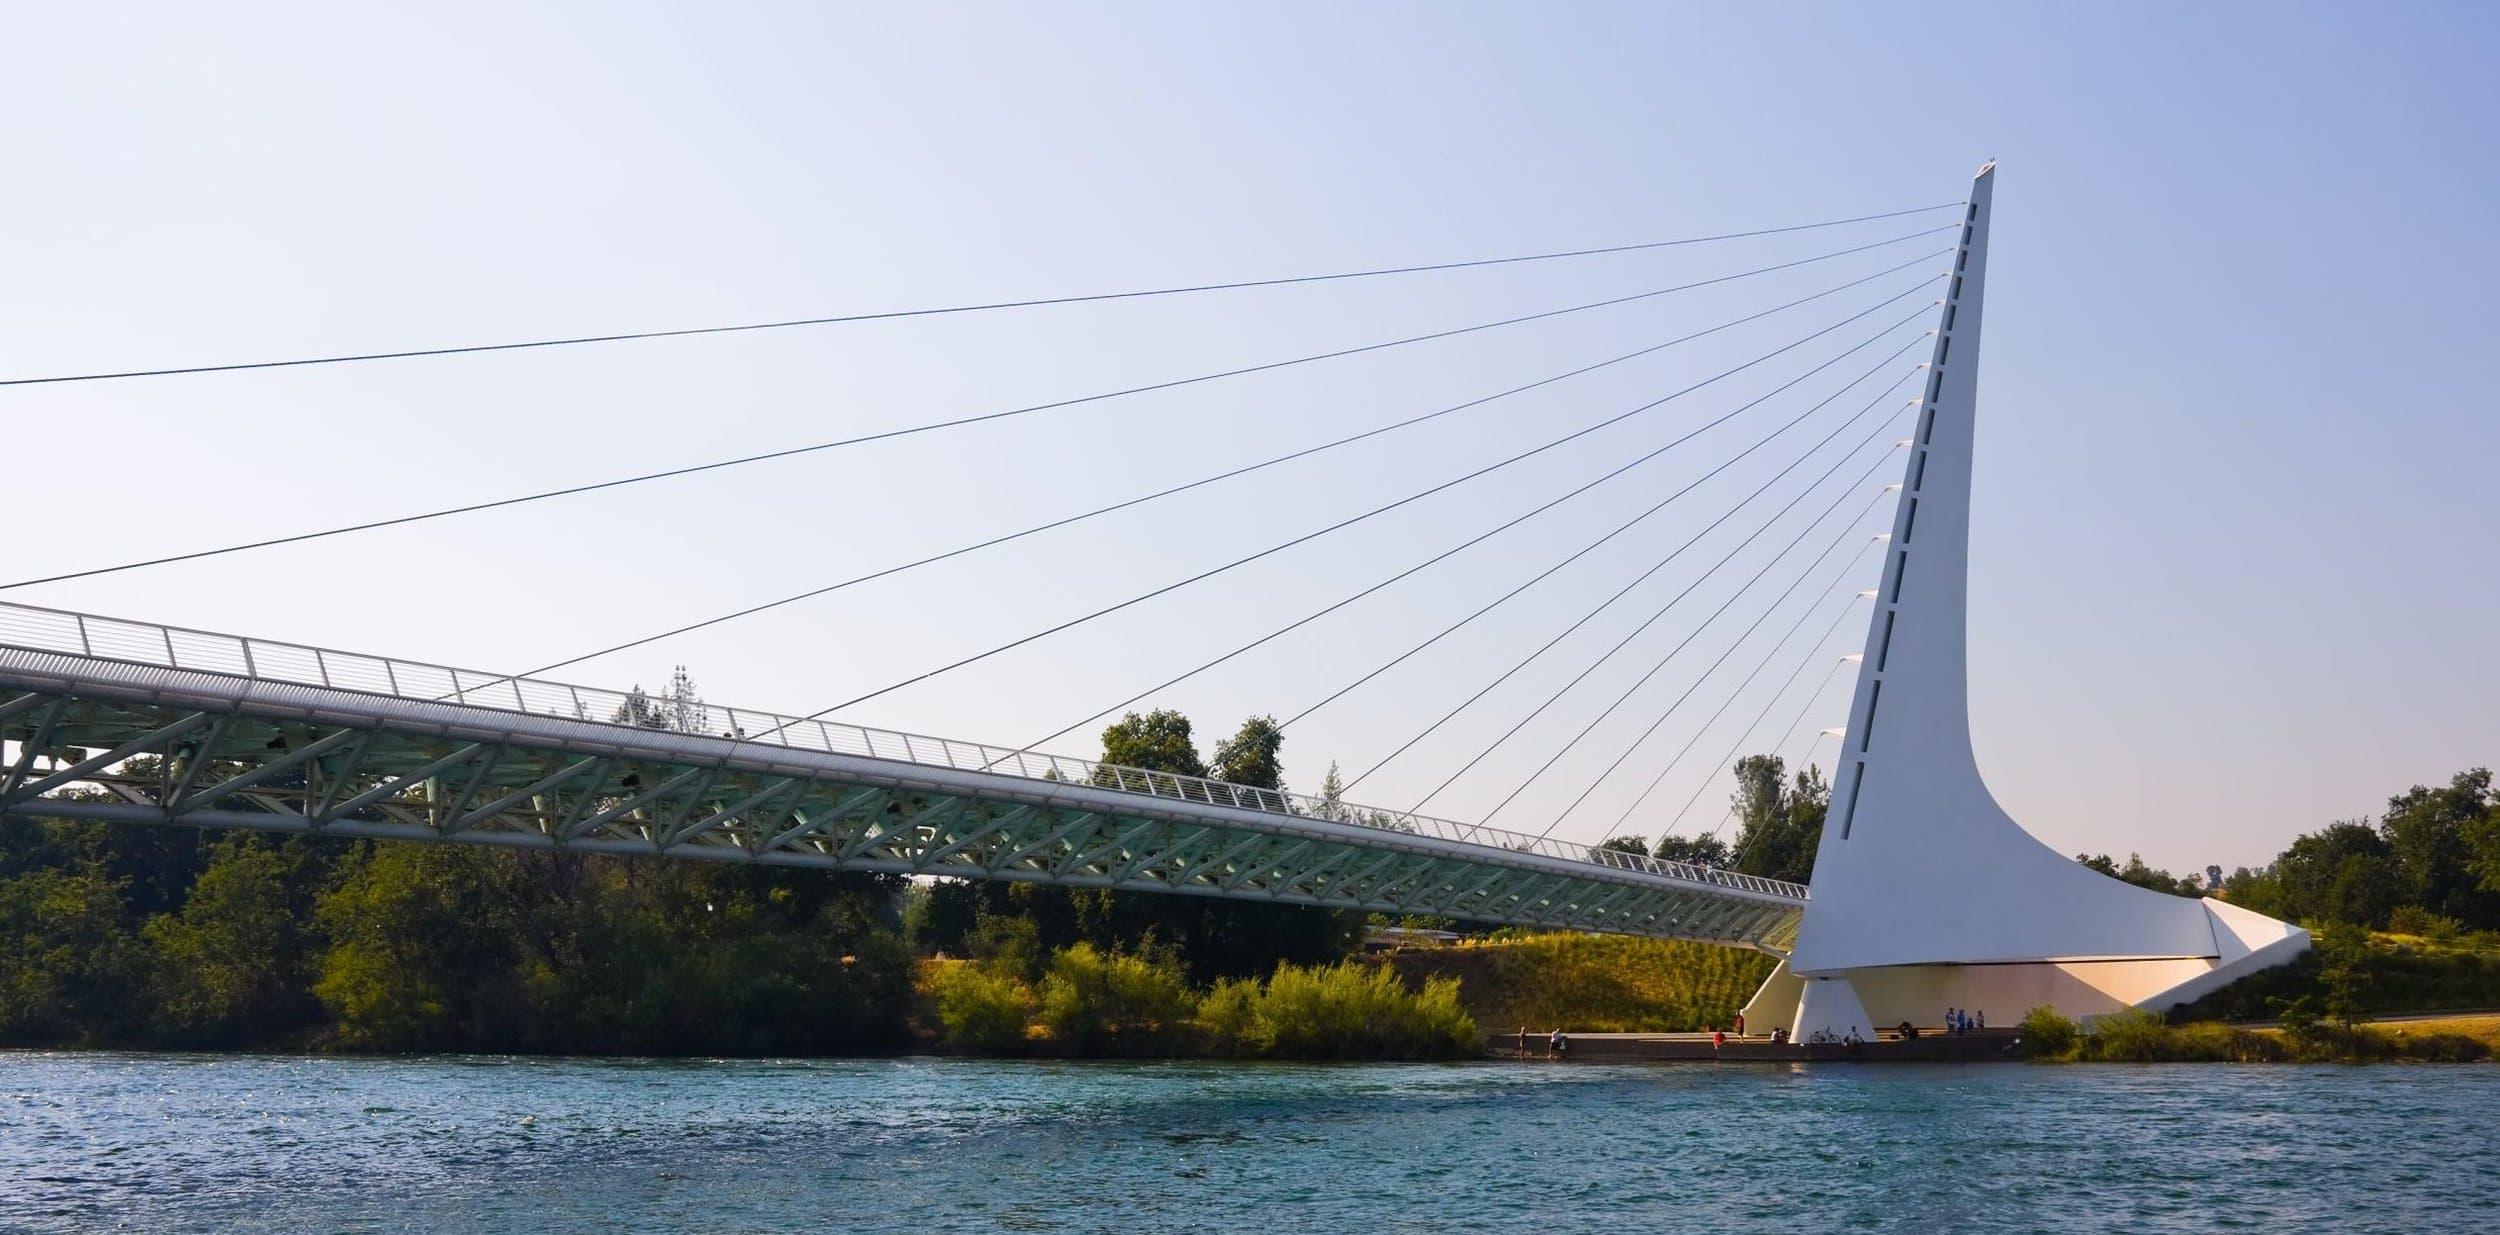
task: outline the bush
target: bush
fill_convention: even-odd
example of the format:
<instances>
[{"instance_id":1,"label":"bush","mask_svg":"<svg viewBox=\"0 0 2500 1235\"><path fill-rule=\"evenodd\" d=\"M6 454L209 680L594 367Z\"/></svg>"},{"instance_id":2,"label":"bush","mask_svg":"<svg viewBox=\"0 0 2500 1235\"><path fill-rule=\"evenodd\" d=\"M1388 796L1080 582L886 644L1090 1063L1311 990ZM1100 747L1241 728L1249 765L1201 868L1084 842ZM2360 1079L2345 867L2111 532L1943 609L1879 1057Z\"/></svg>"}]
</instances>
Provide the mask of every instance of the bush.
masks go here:
<instances>
[{"instance_id":1,"label":"bush","mask_svg":"<svg viewBox=\"0 0 2500 1235\"><path fill-rule=\"evenodd\" d=\"M2283 1042L2271 1036L2215 1023L2201 1023L2170 1029L2161 1059L2175 1061L2222 1062L2272 1062L2282 1060L2286 1053Z\"/></svg>"},{"instance_id":2,"label":"bush","mask_svg":"<svg viewBox=\"0 0 2500 1235\"><path fill-rule=\"evenodd\" d=\"M2161 1016L2137 1009L2129 1008L2101 1016L2094 1021L2081 1044L2081 1056L2093 1060L2151 1062L2165 1057L2169 1027Z\"/></svg>"},{"instance_id":3,"label":"bush","mask_svg":"<svg viewBox=\"0 0 2500 1235\"><path fill-rule=\"evenodd\" d=\"M1207 1038L1210 1050L1217 1054L1238 1055L1254 1051L1253 1040L1262 990L1260 982L1248 979L1220 979L1199 1002L1197 1021Z\"/></svg>"},{"instance_id":4,"label":"bush","mask_svg":"<svg viewBox=\"0 0 2500 1235\"><path fill-rule=\"evenodd\" d=\"M2391 934L2416 936L2439 942L2453 942L2463 934L2463 925L2455 918L2433 912L2417 905L2400 905L2390 914L2387 930Z\"/></svg>"},{"instance_id":5,"label":"bush","mask_svg":"<svg viewBox=\"0 0 2500 1235\"><path fill-rule=\"evenodd\" d=\"M1000 969L965 963L948 963L939 968L930 982L945 1043L957 1049L989 1054L1008 1053L1022 1049L1026 1040L1026 1026L1034 1002L1032 990L1012 974Z\"/></svg>"},{"instance_id":6,"label":"bush","mask_svg":"<svg viewBox=\"0 0 2500 1235\"><path fill-rule=\"evenodd\" d=\"M2052 1059L2069 1057L2074 1051L2080 1028L2076 1022L2058 1014L2053 1008L2043 1005L2029 1010L2018 1025L2020 1050L2027 1057Z\"/></svg>"},{"instance_id":7,"label":"bush","mask_svg":"<svg viewBox=\"0 0 2500 1235\"><path fill-rule=\"evenodd\" d=\"M1458 1058L1482 1052L1477 1025L1458 1002L1458 983L1451 979L1427 979L1420 991L1409 991L1390 970L1342 962L1326 969L1280 965L1253 1006L1247 1029L1236 1039L1258 1054L1288 1058ZM1225 1015L1239 1015L1228 1006Z\"/></svg>"},{"instance_id":8,"label":"bush","mask_svg":"<svg viewBox=\"0 0 2500 1235\"><path fill-rule=\"evenodd\" d=\"M1155 1053L1171 1046L1195 1009L1177 960L1166 954L1106 953L1084 942L1062 949L1053 959L1042 981L1040 1020L1058 1046L1087 1054Z\"/></svg>"}]
</instances>

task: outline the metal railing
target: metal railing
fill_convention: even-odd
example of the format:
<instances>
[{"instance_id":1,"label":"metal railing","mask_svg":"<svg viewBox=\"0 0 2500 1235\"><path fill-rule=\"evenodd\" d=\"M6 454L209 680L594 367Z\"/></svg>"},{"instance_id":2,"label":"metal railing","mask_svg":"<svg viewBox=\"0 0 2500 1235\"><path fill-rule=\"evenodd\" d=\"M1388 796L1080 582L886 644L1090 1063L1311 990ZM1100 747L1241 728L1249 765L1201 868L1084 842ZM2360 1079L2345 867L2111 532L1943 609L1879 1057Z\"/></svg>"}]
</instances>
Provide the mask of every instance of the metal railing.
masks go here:
<instances>
[{"instance_id":1,"label":"metal railing","mask_svg":"<svg viewBox=\"0 0 2500 1235\"><path fill-rule=\"evenodd\" d=\"M1806 886L1423 815L1059 755L597 688L26 605L0 602L0 645L125 662L572 720L633 725L808 750L1077 784L1396 831L1803 900Z\"/></svg>"}]
</instances>

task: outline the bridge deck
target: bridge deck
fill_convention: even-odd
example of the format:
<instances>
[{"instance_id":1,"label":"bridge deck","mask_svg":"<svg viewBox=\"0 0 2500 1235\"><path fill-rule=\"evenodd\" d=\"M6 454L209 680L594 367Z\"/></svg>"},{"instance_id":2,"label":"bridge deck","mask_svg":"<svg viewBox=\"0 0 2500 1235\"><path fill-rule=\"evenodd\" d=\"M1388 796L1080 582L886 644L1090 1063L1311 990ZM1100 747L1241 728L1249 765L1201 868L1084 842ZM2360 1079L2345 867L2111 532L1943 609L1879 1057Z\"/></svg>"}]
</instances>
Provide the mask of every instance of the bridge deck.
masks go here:
<instances>
[{"instance_id":1,"label":"bridge deck","mask_svg":"<svg viewBox=\"0 0 2500 1235\"><path fill-rule=\"evenodd\" d=\"M18 605L0 607L0 813L618 852L1145 890L1787 948L1807 898L1804 887L1422 816L1086 760L710 705L681 709L612 691Z\"/></svg>"}]
</instances>

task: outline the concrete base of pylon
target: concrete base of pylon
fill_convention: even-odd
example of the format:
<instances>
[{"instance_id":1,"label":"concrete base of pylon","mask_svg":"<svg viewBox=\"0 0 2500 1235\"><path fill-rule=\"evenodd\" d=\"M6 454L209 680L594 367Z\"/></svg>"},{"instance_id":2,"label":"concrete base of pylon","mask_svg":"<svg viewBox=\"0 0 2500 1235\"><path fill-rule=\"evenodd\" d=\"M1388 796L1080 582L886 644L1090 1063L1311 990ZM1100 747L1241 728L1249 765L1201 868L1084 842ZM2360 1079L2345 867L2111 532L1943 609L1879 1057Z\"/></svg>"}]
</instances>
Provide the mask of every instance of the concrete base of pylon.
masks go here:
<instances>
[{"instance_id":1,"label":"concrete base of pylon","mask_svg":"<svg viewBox=\"0 0 2500 1235\"><path fill-rule=\"evenodd\" d=\"M2217 955L2197 957L2080 959L2050 961L1870 966L1809 975L1794 973L1784 960L1743 1009L1748 1027L1787 1027L1801 1042L1820 1029L1840 1036L1853 1026L1894 1028L1904 1023L1930 1030L1942 1026L1947 1008L1989 1017L1997 1027L2012 1027L2032 1008L2047 1007L2066 1017L2085 1021L2130 1007L2163 1013L2193 1001L2245 975L2292 961L2310 946L2309 932L2209 898L2201 903L2213 927Z\"/></svg>"}]
</instances>

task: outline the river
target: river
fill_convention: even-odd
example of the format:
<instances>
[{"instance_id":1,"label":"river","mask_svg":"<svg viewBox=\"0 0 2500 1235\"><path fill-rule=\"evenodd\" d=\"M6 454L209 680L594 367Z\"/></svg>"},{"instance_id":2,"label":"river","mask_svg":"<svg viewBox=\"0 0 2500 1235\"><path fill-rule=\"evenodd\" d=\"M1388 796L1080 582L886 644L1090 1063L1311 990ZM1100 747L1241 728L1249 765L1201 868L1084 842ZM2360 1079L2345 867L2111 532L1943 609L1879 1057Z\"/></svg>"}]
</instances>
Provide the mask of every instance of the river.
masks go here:
<instances>
[{"instance_id":1,"label":"river","mask_svg":"<svg viewBox=\"0 0 2500 1235\"><path fill-rule=\"evenodd\" d=\"M2490 1230L2500 1219L2500 1069L2491 1066L2087 1065L1352 1065L1007 1063L946 1060L669 1062L454 1058L393 1060L0 1052L0 1229L14 1231L565 1232L1034 1231L1665 1231L1898 1229L1920 1231Z\"/></svg>"}]
</instances>

